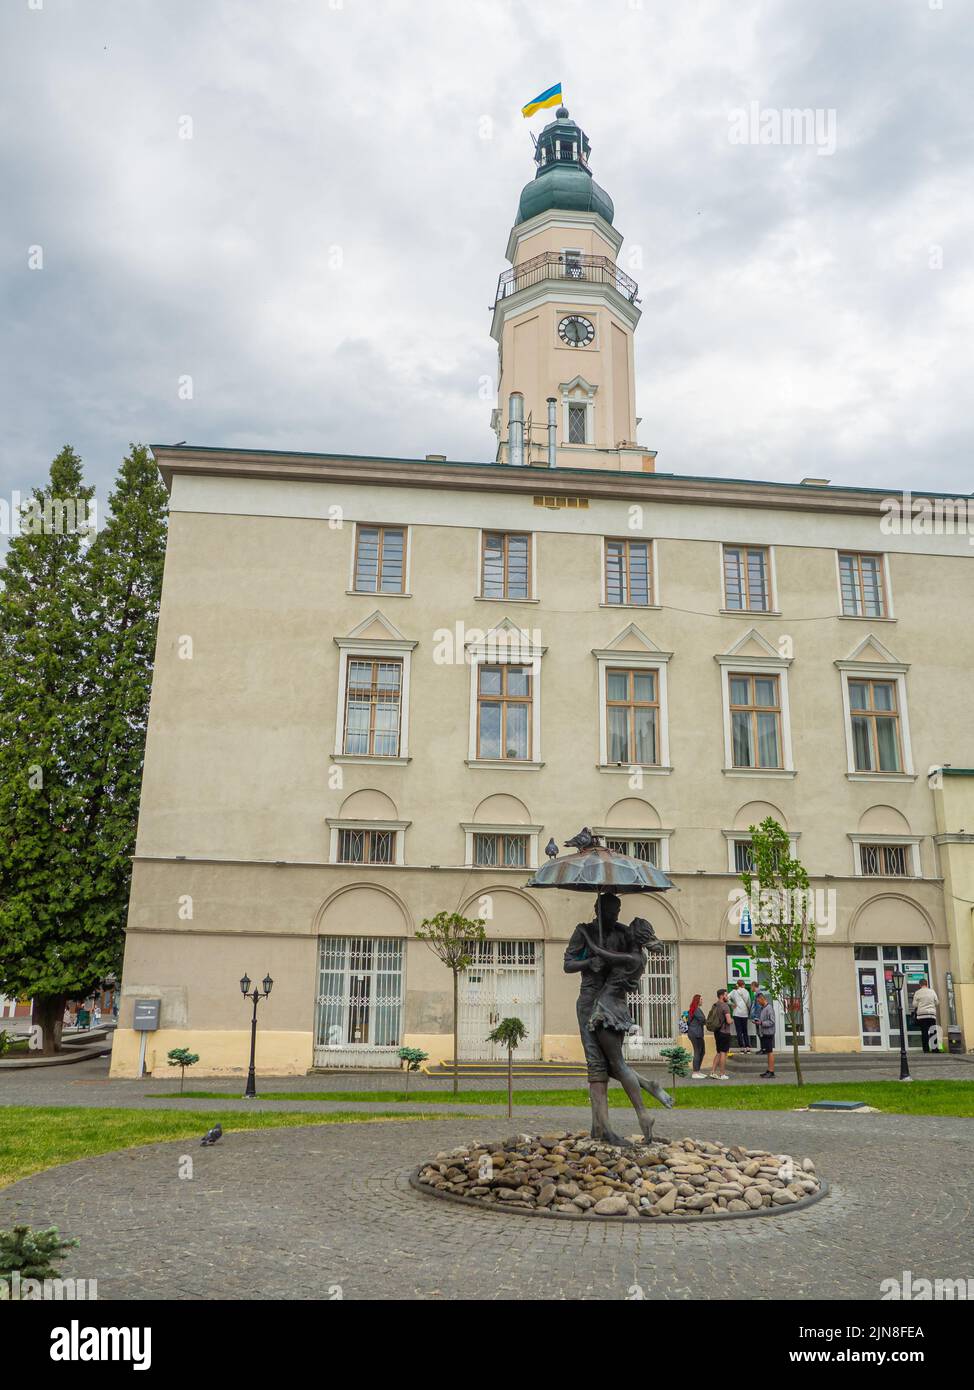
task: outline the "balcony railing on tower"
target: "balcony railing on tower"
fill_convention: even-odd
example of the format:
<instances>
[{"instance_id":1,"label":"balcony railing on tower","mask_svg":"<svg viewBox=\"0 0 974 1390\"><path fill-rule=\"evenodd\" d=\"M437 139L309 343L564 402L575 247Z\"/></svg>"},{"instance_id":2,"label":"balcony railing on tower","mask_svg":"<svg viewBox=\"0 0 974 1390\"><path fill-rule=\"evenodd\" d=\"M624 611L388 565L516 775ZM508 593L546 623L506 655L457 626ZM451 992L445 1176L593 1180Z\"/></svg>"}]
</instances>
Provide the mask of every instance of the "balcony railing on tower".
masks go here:
<instances>
[{"instance_id":1,"label":"balcony railing on tower","mask_svg":"<svg viewBox=\"0 0 974 1390\"><path fill-rule=\"evenodd\" d=\"M615 264L609 257L576 253L546 252L501 273L498 282L496 300L500 300L547 279L560 278L610 285L631 302L638 302L638 284Z\"/></svg>"}]
</instances>

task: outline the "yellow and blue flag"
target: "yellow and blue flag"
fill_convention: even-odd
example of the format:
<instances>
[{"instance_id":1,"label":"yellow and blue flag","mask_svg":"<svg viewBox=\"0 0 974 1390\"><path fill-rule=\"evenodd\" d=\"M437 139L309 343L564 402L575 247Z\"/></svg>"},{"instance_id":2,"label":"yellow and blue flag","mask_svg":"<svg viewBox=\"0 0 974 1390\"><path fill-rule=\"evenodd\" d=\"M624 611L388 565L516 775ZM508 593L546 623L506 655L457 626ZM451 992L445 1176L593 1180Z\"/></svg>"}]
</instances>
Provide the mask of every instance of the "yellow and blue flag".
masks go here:
<instances>
[{"instance_id":1,"label":"yellow and blue flag","mask_svg":"<svg viewBox=\"0 0 974 1390\"><path fill-rule=\"evenodd\" d=\"M526 118L532 116L540 109L562 105L562 86L559 82L536 97L522 108L522 116Z\"/></svg>"}]
</instances>

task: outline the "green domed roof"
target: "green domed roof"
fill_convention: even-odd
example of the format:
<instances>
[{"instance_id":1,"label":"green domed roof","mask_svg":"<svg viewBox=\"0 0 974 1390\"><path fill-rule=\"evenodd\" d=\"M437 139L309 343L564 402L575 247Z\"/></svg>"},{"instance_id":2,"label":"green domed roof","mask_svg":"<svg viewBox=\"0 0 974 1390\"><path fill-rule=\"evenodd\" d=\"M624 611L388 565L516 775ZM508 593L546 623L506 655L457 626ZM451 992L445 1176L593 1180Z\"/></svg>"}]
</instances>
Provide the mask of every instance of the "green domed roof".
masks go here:
<instances>
[{"instance_id":1,"label":"green domed roof","mask_svg":"<svg viewBox=\"0 0 974 1390\"><path fill-rule=\"evenodd\" d=\"M516 222L521 223L542 212L552 209L596 212L611 224L614 216L614 206L611 198L594 180L588 168L589 140L576 122L570 119L566 108L562 107L557 110L557 119L545 127L536 144L535 160L539 167L534 179L521 191Z\"/></svg>"}]
</instances>

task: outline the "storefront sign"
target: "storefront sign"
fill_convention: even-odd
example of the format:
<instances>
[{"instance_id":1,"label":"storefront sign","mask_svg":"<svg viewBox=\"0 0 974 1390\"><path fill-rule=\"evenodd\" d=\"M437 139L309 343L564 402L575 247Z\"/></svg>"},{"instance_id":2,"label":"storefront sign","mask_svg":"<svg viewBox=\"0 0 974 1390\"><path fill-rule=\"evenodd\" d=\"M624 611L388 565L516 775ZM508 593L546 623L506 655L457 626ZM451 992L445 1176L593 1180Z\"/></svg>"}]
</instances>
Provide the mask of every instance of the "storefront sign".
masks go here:
<instances>
[{"instance_id":1,"label":"storefront sign","mask_svg":"<svg viewBox=\"0 0 974 1390\"><path fill-rule=\"evenodd\" d=\"M133 1016L133 1029L139 1031L154 1031L158 1029L161 1003L161 999L141 999L135 1001Z\"/></svg>"},{"instance_id":2,"label":"storefront sign","mask_svg":"<svg viewBox=\"0 0 974 1390\"><path fill-rule=\"evenodd\" d=\"M753 922L748 908L745 905L742 910L739 927L739 936L748 938L753 936Z\"/></svg>"}]
</instances>

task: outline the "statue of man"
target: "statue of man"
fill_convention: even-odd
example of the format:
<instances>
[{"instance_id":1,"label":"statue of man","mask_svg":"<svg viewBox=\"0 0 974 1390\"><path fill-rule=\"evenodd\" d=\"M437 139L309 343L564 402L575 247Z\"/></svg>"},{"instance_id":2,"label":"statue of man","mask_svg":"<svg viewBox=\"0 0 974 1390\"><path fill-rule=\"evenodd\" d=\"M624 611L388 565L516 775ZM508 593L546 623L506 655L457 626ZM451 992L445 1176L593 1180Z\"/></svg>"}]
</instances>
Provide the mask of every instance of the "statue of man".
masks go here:
<instances>
[{"instance_id":1,"label":"statue of man","mask_svg":"<svg viewBox=\"0 0 974 1390\"><path fill-rule=\"evenodd\" d=\"M633 1070L623 1057L624 1038L636 1026L629 1012L627 995L638 988L645 965L644 949L661 949L651 925L642 918L634 918L630 926L620 923L621 901L615 894L601 896L601 944L597 924L578 924L565 951L564 972L582 974L576 1011L587 1068L592 1114L591 1136L620 1147L626 1144L609 1126L607 1094L610 1077L621 1083L636 1113L646 1143L652 1140L653 1119L642 1101L643 1089L670 1109L674 1100L658 1083L644 1079Z\"/></svg>"}]
</instances>

